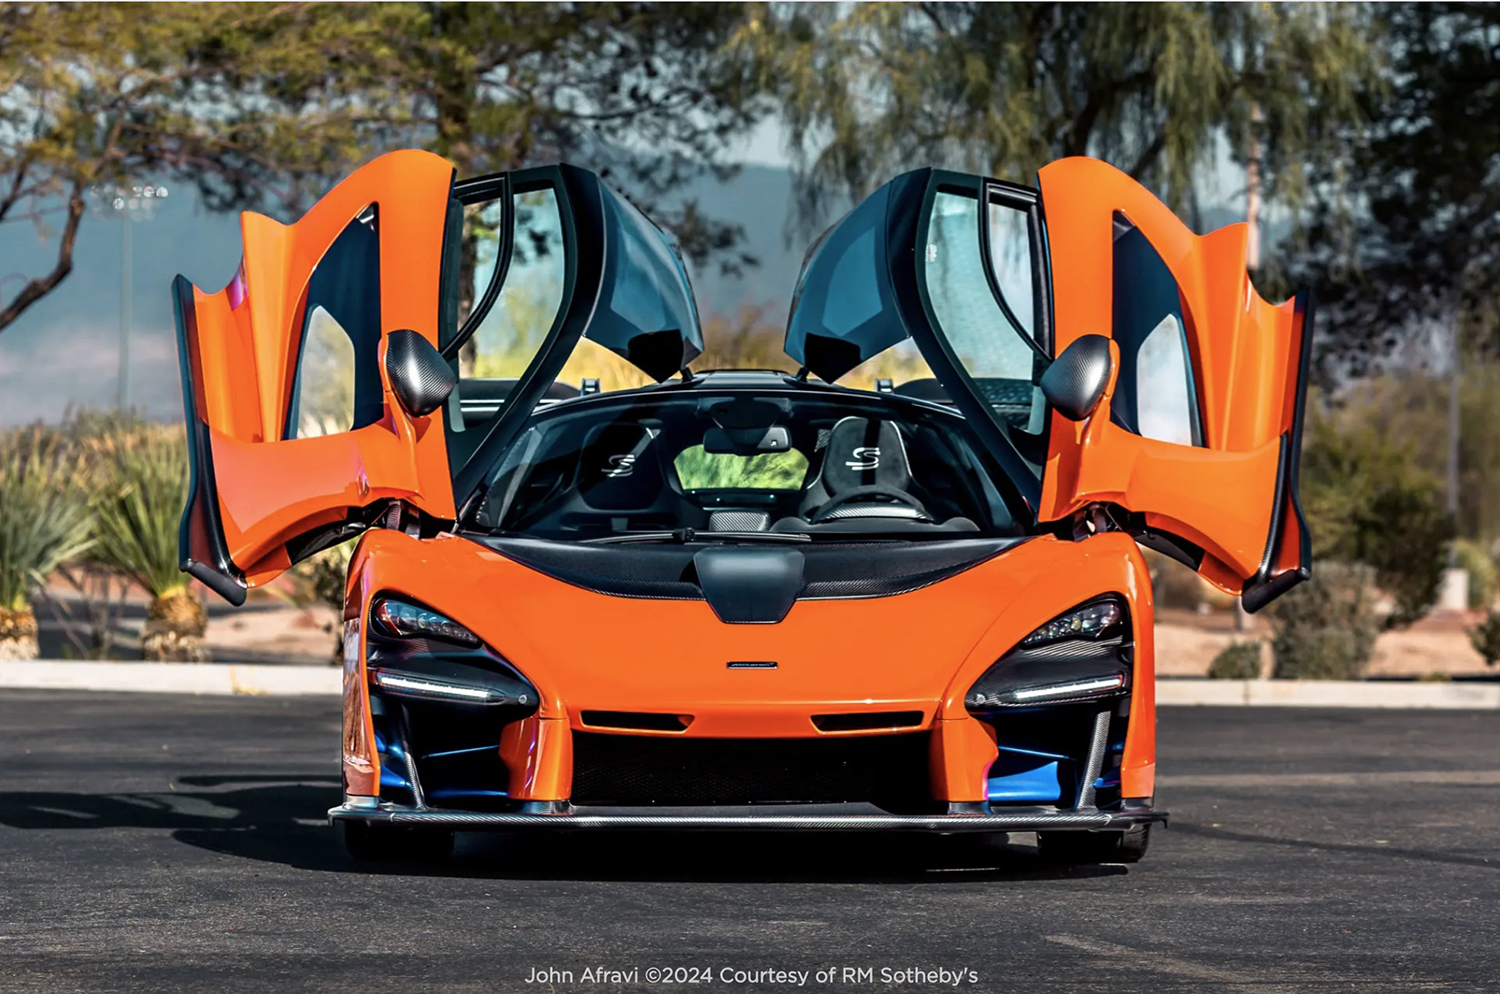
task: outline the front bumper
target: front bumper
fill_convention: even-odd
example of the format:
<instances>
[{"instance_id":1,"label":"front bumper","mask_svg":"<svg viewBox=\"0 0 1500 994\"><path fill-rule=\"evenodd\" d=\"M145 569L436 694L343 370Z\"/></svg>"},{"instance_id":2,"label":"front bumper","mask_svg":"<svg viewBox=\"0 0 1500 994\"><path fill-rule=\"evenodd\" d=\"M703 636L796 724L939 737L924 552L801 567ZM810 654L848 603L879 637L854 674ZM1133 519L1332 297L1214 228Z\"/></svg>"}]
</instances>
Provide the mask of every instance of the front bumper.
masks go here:
<instances>
[{"instance_id":1,"label":"front bumper","mask_svg":"<svg viewBox=\"0 0 1500 994\"><path fill-rule=\"evenodd\" d=\"M411 807L352 798L328 811L330 822L359 821L414 827L423 826L465 831L566 830L768 831L834 831L928 832L932 833L1124 830L1138 825L1168 822L1167 812L1151 810L1065 810L1043 807L988 809L988 805L974 805L971 811L941 814L908 815L868 812L866 805L773 805L708 808L658 808L552 805L545 810L497 813ZM856 808L858 814L838 809Z\"/></svg>"}]
</instances>

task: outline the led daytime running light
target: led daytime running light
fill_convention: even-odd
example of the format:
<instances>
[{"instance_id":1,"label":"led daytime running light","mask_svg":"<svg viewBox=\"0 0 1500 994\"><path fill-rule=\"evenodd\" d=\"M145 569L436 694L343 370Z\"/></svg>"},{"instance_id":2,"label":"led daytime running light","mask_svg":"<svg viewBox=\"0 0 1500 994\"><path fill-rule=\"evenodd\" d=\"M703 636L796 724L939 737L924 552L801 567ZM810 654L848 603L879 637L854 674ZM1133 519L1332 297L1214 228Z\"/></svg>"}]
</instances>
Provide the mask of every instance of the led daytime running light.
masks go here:
<instances>
[{"instance_id":1,"label":"led daytime running light","mask_svg":"<svg viewBox=\"0 0 1500 994\"><path fill-rule=\"evenodd\" d=\"M1013 691L1012 695L1018 702L1070 697L1084 694L1117 689L1124 685L1124 675L1116 674L1108 677L1075 681L1047 686L1026 688Z\"/></svg>"},{"instance_id":2,"label":"led daytime running light","mask_svg":"<svg viewBox=\"0 0 1500 994\"><path fill-rule=\"evenodd\" d=\"M492 696L490 692L484 689L378 672L374 673L374 681L380 688L439 696L445 696L477 701L489 701Z\"/></svg>"}]
</instances>

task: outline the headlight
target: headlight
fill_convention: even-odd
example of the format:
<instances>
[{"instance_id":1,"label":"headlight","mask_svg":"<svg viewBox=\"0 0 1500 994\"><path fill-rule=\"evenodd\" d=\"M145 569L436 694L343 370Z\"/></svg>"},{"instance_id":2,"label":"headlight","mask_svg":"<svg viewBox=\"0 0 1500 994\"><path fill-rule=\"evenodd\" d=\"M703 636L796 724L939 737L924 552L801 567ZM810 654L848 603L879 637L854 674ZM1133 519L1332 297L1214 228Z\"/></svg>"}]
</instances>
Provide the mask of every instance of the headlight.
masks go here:
<instances>
[{"instance_id":1,"label":"headlight","mask_svg":"<svg viewBox=\"0 0 1500 994\"><path fill-rule=\"evenodd\" d=\"M1039 627L996 663L972 687L964 700L969 711L980 711L1089 700L1117 695L1129 687L1134 649L1129 637L1129 619L1122 597L1108 594L1079 606Z\"/></svg>"},{"instance_id":2,"label":"headlight","mask_svg":"<svg viewBox=\"0 0 1500 994\"><path fill-rule=\"evenodd\" d=\"M481 640L465 627L437 612L393 597L383 597L377 601L371 612L373 618L383 629L386 634L401 637L430 636L467 646L478 646Z\"/></svg>"},{"instance_id":3,"label":"headlight","mask_svg":"<svg viewBox=\"0 0 1500 994\"><path fill-rule=\"evenodd\" d=\"M1021 645L1029 647L1042 645L1069 639L1096 639L1118 633L1124 617L1124 610L1117 598L1109 597L1080 606L1048 622L1023 639Z\"/></svg>"},{"instance_id":4,"label":"headlight","mask_svg":"<svg viewBox=\"0 0 1500 994\"><path fill-rule=\"evenodd\" d=\"M536 689L512 664L465 627L438 612L395 596L379 595L373 600L366 649L366 668L372 689L382 695L409 700L498 707L535 712L540 700Z\"/></svg>"}]
</instances>

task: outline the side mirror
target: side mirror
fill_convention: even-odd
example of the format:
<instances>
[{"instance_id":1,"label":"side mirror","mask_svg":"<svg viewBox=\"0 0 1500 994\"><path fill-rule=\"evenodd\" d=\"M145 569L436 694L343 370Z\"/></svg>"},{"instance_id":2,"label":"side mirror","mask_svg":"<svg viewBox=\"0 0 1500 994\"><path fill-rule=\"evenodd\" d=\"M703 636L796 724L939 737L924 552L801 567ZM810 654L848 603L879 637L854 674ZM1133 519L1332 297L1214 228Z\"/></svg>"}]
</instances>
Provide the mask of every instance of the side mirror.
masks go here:
<instances>
[{"instance_id":1,"label":"side mirror","mask_svg":"<svg viewBox=\"0 0 1500 994\"><path fill-rule=\"evenodd\" d=\"M1112 363L1109 338L1099 335L1084 335L1073 342L1052 363L1043 374L1039 384L1048 403L1060 414L1072 421L1081 421L1091 415L1101 400L1112 373Z\"/></svg>"},{"instance_id":2,"label":"side mirror","mask_svg":"<svg viewBox=\"0 0 1500 994\"><path fill-rule=\"evenodd\" d=\"M436 410L446 401L457 383L457 376L437 348L418 332L403 329L391 332L388 338L385 365L394 393L405 411L414 417L424 417Z\"/></svg>"}]
</instances>

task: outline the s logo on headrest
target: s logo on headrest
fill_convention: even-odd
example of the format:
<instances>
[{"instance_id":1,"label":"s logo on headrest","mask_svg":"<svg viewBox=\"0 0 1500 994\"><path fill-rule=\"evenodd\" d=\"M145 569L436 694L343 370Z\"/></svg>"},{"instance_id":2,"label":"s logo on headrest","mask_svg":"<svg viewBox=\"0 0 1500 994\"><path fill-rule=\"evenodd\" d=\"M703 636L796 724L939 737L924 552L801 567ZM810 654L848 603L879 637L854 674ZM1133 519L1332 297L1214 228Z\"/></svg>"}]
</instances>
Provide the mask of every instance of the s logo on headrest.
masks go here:
<instances>
[{"instance_id":1,"label":"s logo on headrest","mask_svg":"<svg viewBox=\"0 0 1500 994\"><path fill-rule=\"evenodd\" d=\"M602 469L603 474L610 478L622 478L630 476L633 472L636 455L632 453L611 456L606 460L606 464Z\"/></svg>"},{"instance_id":2,"label":"s logo on headrest","mask_svg":"<svg viewBox=\"0 0 1500 994\"><path fill-rule=\"evenodd\" d=\"M846 467L855 471L871 471L879 468L880 462L880 449L876 446L861 446L853 449L851 453L852 459L845 463Z\"/></svg>"}]
</instances>

